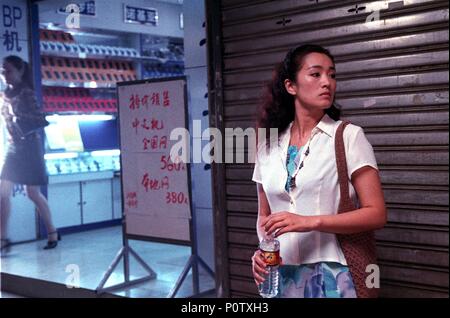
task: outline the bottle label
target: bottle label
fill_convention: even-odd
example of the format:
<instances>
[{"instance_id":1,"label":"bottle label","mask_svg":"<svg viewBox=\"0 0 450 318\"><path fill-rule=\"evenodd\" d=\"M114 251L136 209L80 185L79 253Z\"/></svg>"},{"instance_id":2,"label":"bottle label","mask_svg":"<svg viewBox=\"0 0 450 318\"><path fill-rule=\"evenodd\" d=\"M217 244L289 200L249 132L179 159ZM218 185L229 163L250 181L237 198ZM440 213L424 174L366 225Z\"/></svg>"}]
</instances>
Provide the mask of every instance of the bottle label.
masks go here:
<instances>
[{"instance_id":1,"label":"bottle label","mask_svg":"<svg viewBox=\"0 0 450 318\"><path fill-rule=\"evenodd\" d=\"M280 264L280 255L279 251L267 251L261 250L262 255L264 259L264 262L269 266L276 266Z\"/></svg>"}]
</instances>

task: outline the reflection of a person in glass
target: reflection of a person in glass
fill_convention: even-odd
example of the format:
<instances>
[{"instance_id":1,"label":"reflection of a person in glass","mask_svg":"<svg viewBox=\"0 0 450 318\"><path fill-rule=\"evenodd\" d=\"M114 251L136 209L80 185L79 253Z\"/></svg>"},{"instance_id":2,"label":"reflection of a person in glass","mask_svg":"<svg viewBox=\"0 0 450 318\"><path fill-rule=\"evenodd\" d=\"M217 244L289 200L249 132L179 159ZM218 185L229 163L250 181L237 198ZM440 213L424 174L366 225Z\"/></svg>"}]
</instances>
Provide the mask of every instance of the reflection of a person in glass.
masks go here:
<instances>
[{"instance_id":1,"label":"reflection of a person in glass","mask_svg":"<svg viewBox=\"0 0 450 318\"><path fill-rule=\"evenodd\" d=\"M11 196L14 183L25 185L27 195L36 206L40 216L45 224L48 235L48 241L44 249L51 249L57 246L59 235L52 222L51 215L47 200L40 191L40 186L48 183L48 179L44 159L43 145L38 130L31 130L24 134L19 123L25 123L27 127L33 126L33 121L45 121L43 113L39 109L34 93L31 72L27 63L17 56L9 56L3 59L3 68L2 72L5 80L8 85L4 95L4 99L1 112L5 120L7 129L9 133L9 143L0 178L1 253L5 254L11 248L7 233L7 224L11 208Z\"/></svg>"}]
</instances>

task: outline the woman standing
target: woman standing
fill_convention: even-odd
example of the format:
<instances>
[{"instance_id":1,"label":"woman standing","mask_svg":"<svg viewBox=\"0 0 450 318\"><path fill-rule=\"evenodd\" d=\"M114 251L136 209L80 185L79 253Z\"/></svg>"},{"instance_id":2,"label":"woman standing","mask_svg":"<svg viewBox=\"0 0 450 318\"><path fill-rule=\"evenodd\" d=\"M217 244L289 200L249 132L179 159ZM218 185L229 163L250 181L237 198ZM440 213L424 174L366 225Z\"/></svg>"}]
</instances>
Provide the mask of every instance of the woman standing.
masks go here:
<instances>
[{"instance_id":1,"label":"woman standing","mask_svg":"<svg viewBox=\"0 0 450 318\"><path fill-rule=\"evenodd\" d=\"M40 136L37 131L23 131L20 127L34 127L34 123L45 121L44 115L39 109L34 93L31 72L27 63L17 56L7 56L3 62L3 74L6 82L9 86L5 92L6 102L2 109L2 115L4 116L9 134L9 145L0 177L0 205L1 227L1 252L7 252L10 242L7 237L7 225L11 207L10 200L13 184L25 184L27 194L36 206L40 216L44 222L48 235L48 241L44 249L51 249L56 247L59 236L52 222L50 211L47 200L40 191L40 186L48 183L44 158L44 153Z\"/></svg>"},{"instance_id":2,"label":"woman standing","mask_svg":"<svg viewBox=\"0 0 450 318\"><path fill-rule=\"evenodd\" d=\"M259 143L253 178L257 185L259 207L257 230L259 238L274 234L280 241L280 253L284 264L280 268L280 297L357 297L355 285L344 254L337 237L341 235L365 232L383 227L386 221L386 210L376 162L372 147L367 140L361 127L349 124L343 134L347 165L350 197L358 208L346 213L338 214L340 192L336 162L335 141L337 129L341 123L338 109L333 105L336 88L336 71L333 56L325 49L316 45L303 45L291 50L276 71L259 117L259 128L278 128L280 137L274 146L268 138L265 142L270 144L270 152L262 151L261 142ZM262 282L267 271L260 251L256 251L252 259L254 280L257 285Z\"/></svg>"}]
</instances>

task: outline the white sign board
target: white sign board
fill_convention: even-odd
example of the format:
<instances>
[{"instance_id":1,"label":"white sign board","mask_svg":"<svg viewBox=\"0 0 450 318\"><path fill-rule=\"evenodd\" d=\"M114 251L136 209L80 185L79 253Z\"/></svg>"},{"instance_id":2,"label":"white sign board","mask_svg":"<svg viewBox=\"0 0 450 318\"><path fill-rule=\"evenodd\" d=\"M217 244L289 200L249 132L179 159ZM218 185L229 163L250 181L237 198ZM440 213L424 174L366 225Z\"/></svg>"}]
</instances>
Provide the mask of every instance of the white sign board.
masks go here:
<instances>
[{"instance_id":1,"label":"white sign board","mask_svg":"<svg viewBox=\"0 0 450 318\"><path fill-rule=\"evenodd\" d=\"M125 83L118 85L118 97L121 151L122 194L125 222L126 226L125 230L126 234L167 240L190 241L190 230L189 225L191 215L188 166L184 163L175 163L170 160L170 149L178 140L170 141L170 134L173 129L180 128L186 128L186 107L185 101L186 83L185 78L165 81L150 81L134 83Z\"/></svg>"}]
</instances>

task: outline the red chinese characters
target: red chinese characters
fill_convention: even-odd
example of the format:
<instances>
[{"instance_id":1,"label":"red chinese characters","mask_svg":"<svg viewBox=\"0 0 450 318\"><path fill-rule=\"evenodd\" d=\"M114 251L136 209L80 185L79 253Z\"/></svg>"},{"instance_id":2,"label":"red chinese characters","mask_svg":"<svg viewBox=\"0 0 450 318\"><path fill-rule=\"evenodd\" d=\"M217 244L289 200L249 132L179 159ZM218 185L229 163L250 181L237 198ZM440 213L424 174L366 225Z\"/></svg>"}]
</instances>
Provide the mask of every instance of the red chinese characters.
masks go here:
<instances>
[{"instance_id":1,"label":"red chinese characters","mask_svg":"<svg viewBox=\"0 0 450 318\"><path fill-rule=\"evenodd\" d=\"M142 141L143 145L143 150L158 150L167 149L167 136L158 136L156 135L149 139L145 137Z\"/></svg>"},{"instance_id":2,"label":"red chinese characters","mask_svg":"<svg viewBox=\"0 0 450 318\"><path fill-rule=\"evenodd\" d=\"M137 208L138 206L137 193L135 192L128 192L126 196L126 206L129 208Z\"/></svg>"},{"instance_id":3,"label":"red chinese characters","mask_svg":"<svg viewBox=\"0 0 450 318\"><path fill-rule=\"evenodd\" d=\"M142 99L142 105L146 107L148 110L149 105L148 101L149 95L144 95L144 97Z\"/></svg>"},{"instance_id":4,"label":"red chinese characters","mask_svg":"<svg viewBox=\"0 0 450 318\"><path fill-rule=\"evenodd\" d=\"M138 129L140 122L138 118L134 118L136 119L132 122L132 126L135 130L137 135L138 133Z\"/></svg>"},{"instance_id":5,"label":"red chinese characters","mask_svg":"<svg viewBox=\"0 0 450 318\"><path fill-rule=\"evenodd\" d=\"M163 91L163 106L166 107L170 106L170 104L169 91Z\"/></svg>"},{"instance_id":6,"label":"red chinese characters","mask_svg":"<svg viewBox=\"0 0 450 318\"><path fill-rule=\"evenodd\" d=\"M131 123L134 130L135 130L136 134L138 134L139 127L140 128L141 128L148 131L159 131L164 129L164 124L163 120L161 120L154 118L149 119L145 118L139 119L140 118L135 118Z\"/></svg>"},{"instance_id":7,"label":"red chinese characters","mask_svg":"<svg viewBox=\"0 0 450 318\"><path fill-rule=\"evenodd\" d=\"M145 167L145 170L140 170L138 175L139 189L138 193L144 197L146 201L156 202L176 210L176 206L180 206L180 210L189 205L189 190L185 190L185 185L180 183L178 178L184 175L187 169L187 165L178 158L172 161L168 153L170 149L168 131L171 125L170 119L172 114L167 113L167 111L172 112L173 103L178 105L177 94L173 95L171 91L167 88L150 88L150 89L131 95L129 99L129 107L128 128L131 135L135 131L133 150L137 153L147 152L149 160L153 160L151 164ZM127 208L137 208L138 202L136 192L131 192L126 195L125 202ZM160 159L160 162L154 162Z\"/></svg>"},{"instance_id":8,"label":"red chinese characters","mask_svg":"<svg viewBox=\"0 0 450 318\"><path fill-rule=\"evenodd\" d=\"M161 106L161 92L152 92L141 96L138 94L131 94L129 101L129 109L134 110L141 109L139 108L144 107L148 110L150 106ZM166 90L162 92L162 106L169 107L171 103L169 95L169 91Z\"/></svg>"},{"instance_id":9,"label":"red chinese characters","mask_svg":"<svg viewBox=\"0 0 450 318\"><path fill-rule=\"evenodd\" d=\"M154 118L152 118L151 123L151 129L154 130L160 130L164 129L164 124L162 120L158 120Z\"/></svg>"},{"instance_id":10,"label":"red chinese characters","mask_svg":"<svg viewBox=\"0 0 450 318\"><path fill-rule=\"evenodd\" d=\"M166 176L164 177L160 180L156 179L152 179L149 174L150 173L145 173L143 176L141 181L141 185L145 188L146 192L154 190L168 190L169 188L169 178Z\"/></svg>"},{"instance_id":11,"label":"red chinese characters","mask_svg":"<svg viewBox=\"0 0 450 318\"><path fill-rule=\"evenodd\" d=\"M135 110L140 108L141 102L140 98L138 94L132 94L129 101L129 107L131 110Z\"/></svg>"},{"instance_id":12,"label":"red chinese characters","mask_svg":"<svg viewBox=\"0 0 450 318\"><path fill-rule=\"evenodd\" d=\"M159 106L160 104L160 94L158 93L153 93L151 97L151 99L152 105L156 105Z\"/></svg>"}]
</instances>

